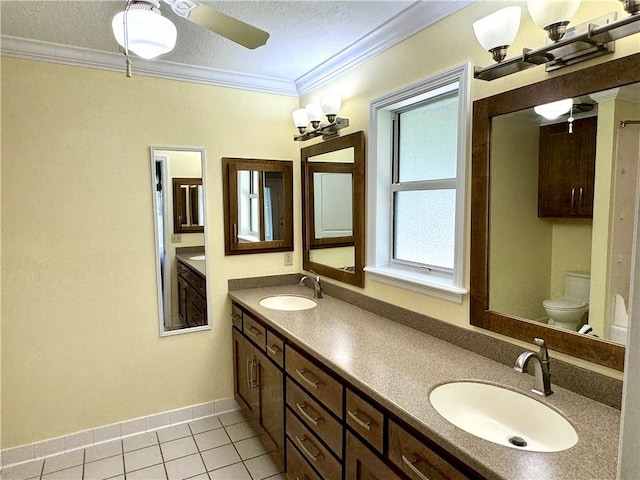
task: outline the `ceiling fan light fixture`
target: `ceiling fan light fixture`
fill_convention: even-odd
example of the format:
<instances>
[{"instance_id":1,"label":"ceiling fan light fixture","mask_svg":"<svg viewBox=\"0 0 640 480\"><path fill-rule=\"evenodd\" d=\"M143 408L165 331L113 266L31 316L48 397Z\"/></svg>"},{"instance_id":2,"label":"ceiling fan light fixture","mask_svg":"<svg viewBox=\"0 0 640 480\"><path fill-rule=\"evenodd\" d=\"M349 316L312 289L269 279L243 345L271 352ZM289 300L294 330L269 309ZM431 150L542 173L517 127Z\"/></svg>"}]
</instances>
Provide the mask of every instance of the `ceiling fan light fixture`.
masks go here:
<instances>
[{"instance_id":1,"label":"ceiling fan light fixture","mask_svg":"<svg viewBox=\"0 0 640 480\"><path fill-rule=\"evenodd\" d=\"M146 0L132 3L129 9L116 14L112 21L112 29L117 42L124 48L145 59L153 59L174 49L177 38L177 31L175 26L169 19L162 17L158 8L159 2ZM127 38L125 41L125 31L124 27L125 11L127 24Z\"/></svg>"},{"instance_id":2,"label":"ceiling fan light fixture","mask_svg":"<svg viewBox=\"0 0 640 480\"><path fill-rule=\"evenodd\" d=\"M573 100L570 98L562 100L541 105L534 107L534 111L539 115L543 117L548 120L553 120L570 111L573 105Z\"/></svg>"}]
</instances>

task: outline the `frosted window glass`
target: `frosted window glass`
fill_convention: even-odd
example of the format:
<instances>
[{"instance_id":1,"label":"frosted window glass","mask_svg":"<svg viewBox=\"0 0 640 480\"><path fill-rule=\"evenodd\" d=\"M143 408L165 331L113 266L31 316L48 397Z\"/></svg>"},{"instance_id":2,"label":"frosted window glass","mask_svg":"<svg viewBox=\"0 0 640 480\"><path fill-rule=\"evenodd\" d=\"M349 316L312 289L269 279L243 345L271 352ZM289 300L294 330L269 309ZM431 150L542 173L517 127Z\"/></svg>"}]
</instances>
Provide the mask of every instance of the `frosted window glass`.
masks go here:
<instances>
[{"instance_id":1,"label":"frosted window glass","mask_svg":"<svg viewBox=\"0 0 640 480\"><path fill-rule=\"evenodd\" d=\"M452 189L442 190L406 191L396 192L394 199L394 259L426 265L453 269L454 264L455 200L456 191Z\"/></svg>"},{"instance_id":2,"label":"frosted window glass","mask_svg":"<svg viewBox=\"0 0 640 480\"><path fill-rule=\"evenodd\" d=\"M438 98L434 101L420 107L400 113L399 158L399 181L404 182L452 178L456 176L458 122L458 96L448 96Z\"/></svg>"}]
</instances>

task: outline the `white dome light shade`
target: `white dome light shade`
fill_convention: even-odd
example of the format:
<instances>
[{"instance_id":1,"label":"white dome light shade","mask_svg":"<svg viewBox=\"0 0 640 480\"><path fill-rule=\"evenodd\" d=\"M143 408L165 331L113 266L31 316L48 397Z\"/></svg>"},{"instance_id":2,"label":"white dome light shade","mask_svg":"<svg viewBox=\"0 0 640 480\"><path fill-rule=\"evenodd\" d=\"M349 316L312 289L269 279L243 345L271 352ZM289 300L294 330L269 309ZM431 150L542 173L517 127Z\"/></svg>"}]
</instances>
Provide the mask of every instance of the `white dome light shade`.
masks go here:
<instances>
[{"instance_id":1,"label":"white dome light shade","mask_svg":"<svg viewBox=\"0 0 640 480\"><path fill-rule=\"evenodd\" d=\"M565 99L558 101L549 103L537 106L534 107L534 111L539 115L549 120L553 120L566 113L570 111L572 107L573 103L573 99Z\"/></svg>"},{"instance_id":2,"label":"white dome light shade","mask_svg":"<svg viewBox=\"0 0 640 480\"><path fill-rule=\"evenodd\" d=\"M321 121L323 116L323 112L321 107L319 103L314 102L306 105L305 107L308 117L311 122L317 121Z\"/></svg>"},{"instance_id":3,"label":"white dome light shade","mask_svg":"<svg viewBox=\"0 0 640 480\"><path fill-rule=\"evenodd\" d=\"M293 122L298 129L302 128L304 129L308 125L309 121L306 110L303 108L295 110L292 114Z\"/></svg>"},{"instance_id":4,"label":"white dome light shade","mask_svg":"<svg viewBox=\"0 0 640 480\"><path fill-rule=\"evenodd\" d=\"M323 96L320 101L321 107L325 115L337 115L340 109L341 105L341 96L338 94L328 94L330 95Z\"/></svg>"},{"instance_id":5,"label":"white dome light shade","mask_svg":"<svg viewBox=\"0 0 640 480\"><path fill-rule=\"evenodd\" d=\"M124 12L120 12L113 17L112 28L117 42L124 48L145 59L152 59L160 55L170 52L176 46L177 32L175 25L168 19L163 17L157 12L149 10L128 10L127 15L127 27L128 45L125 47L124 30Z\"/></svg>"},{"instance_id":6,"label":"white dome light shade","mask_svg":"<svg viewBox=\"0 0 640 480\"><path fill-rule=\"evenodd\" d=\"M502 60L506 53L506 47L510 46L515 38L519 28L521 17L521 7L517 6L510 6L497 11L473 23L473 27L476 38L483 48L493 54L496 61ZM501 50L498 56L502 58L496 58L495 50Z\"/></svg>"},{"instance_id":7,"label":"white dome light shade","mask_svg":"<svg viewBox=\"0 0 640 480\"><path fill-rule=\"evenodd\" d=\"M582 0L527 0L527 5L529 13L532 18L537 25L545 29L552 25L562 23L568 23L575 14Z\"/></svg>"}]
</instances>

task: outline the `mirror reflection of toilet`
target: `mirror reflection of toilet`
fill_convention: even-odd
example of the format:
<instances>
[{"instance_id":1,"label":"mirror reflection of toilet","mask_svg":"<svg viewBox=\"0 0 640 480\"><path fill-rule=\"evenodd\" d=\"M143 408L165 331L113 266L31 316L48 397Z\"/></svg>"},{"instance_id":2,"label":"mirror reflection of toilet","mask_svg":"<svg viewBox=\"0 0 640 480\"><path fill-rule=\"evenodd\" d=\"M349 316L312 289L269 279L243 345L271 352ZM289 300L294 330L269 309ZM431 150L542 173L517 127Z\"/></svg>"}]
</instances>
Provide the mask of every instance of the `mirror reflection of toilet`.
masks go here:
<instances>
[{"instance_id":1,"label":"mirror reflection of toilet","mask_svg":"<svg viewBox=\"0 0 640 480\"><path fill-rule=\"evenodd\" d=\"M565 272L565 287L563 296L556 299L548 299L543 301L543 306L547 315L550 316L548 324L576 331L583 322L583 318L588 311L589 304L590 284L590 274L581 272L568 272Z\"/></svg>"}]
</instances>

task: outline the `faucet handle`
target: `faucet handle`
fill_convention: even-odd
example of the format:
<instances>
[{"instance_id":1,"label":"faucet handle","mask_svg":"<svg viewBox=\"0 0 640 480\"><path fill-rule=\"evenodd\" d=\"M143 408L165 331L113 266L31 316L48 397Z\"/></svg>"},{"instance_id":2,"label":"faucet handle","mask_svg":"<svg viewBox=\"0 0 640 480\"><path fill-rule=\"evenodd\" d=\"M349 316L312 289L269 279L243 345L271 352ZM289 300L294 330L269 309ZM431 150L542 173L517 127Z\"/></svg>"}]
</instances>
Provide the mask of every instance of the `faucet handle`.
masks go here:
<instances>
[{"instance_id":1,"label":"faucet handle","mask_svg":"<svg viewBox=\"0 0 640 480\"><path fill-rule=\"evenodd\" d=\"M548 362L549 358L547 348L544 339L535 337L537 338L534 338L534 343L540 347L539 353L540 359L541 361Z\"/></svg>"},{"instance_id":2,"label":"faucet handle","mask_svg":"<svg viewBox=\"0 0 640 480\"><path fill-rule=\"evenodd\" d=\"M313 274L314 276L315 274L315 280L318 282L320 282L320 278L319 274L312 270L309 270L309 272Z\"/></svg>"}]
</instances>

